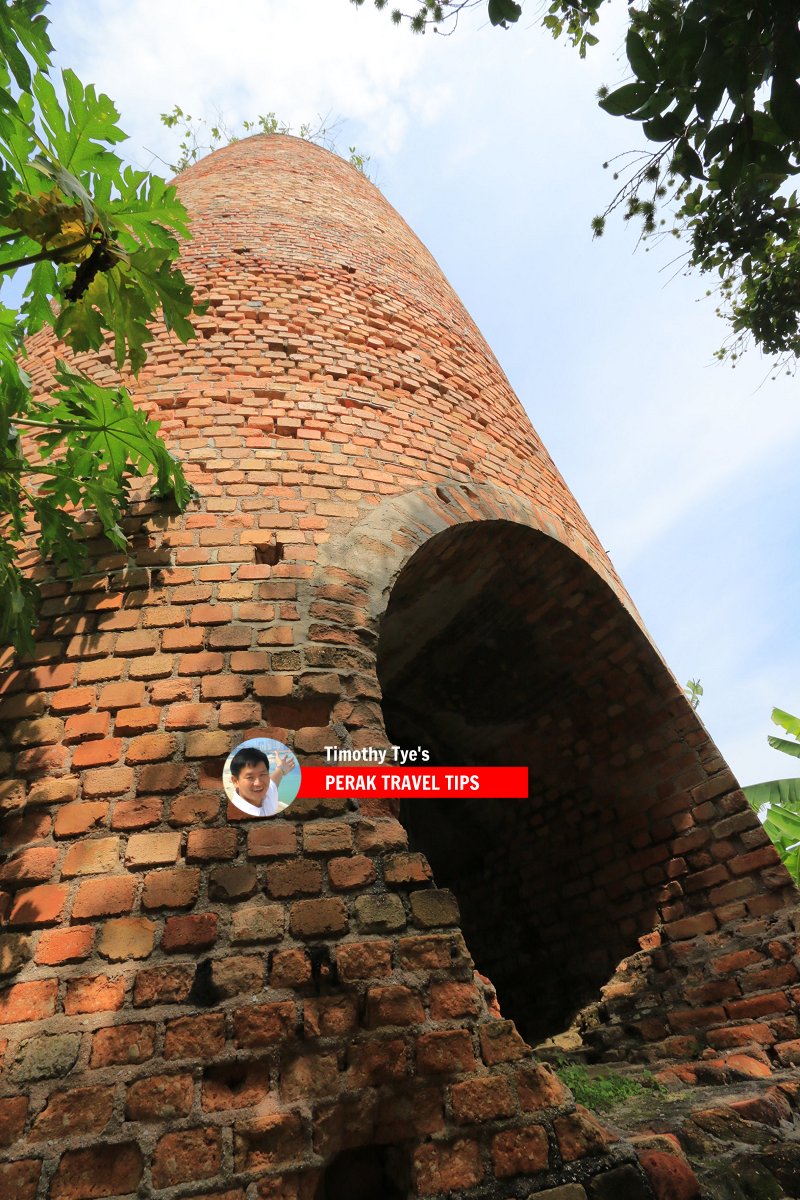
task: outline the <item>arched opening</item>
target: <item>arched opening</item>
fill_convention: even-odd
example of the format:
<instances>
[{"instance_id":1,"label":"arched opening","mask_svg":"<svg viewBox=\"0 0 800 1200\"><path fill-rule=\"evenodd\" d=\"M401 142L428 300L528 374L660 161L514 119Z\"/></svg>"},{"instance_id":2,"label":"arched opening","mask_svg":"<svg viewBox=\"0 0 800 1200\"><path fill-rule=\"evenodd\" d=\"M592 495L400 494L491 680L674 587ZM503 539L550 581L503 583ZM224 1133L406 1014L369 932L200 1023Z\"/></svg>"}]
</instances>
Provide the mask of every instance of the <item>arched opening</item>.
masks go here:
<instances>
[{"instance_id":1,"label":"arched opening","mask_svg":"<svg viewBox=\"0 0 800 1200\"><path fill-rule=\"evenodd\" d=\"M687 777L698 770L697 752L684 742L680 724L689 708L653 647L610 589L583 560L547 536L513 522L491 521L462 524L430 538L410 559L394 584L380 630L378 666L386 731L394 744L426 747L440 765L528 765L530 799L486 802L416 799L403 803L400 815L414 845L428 856L438 885L452 888L460 902L464 934L477 966L495 984L503 1014L514 1019L526 1039L535 1043L564 1029L578 1010L595 998L622 958L638 950L638 937L652 930L676 828L672 817L688 808Z\"/></svg>"},{"instance_id":2,"label":"arched opening","mask_svg":"<svg viewBox=\"0 0 800 1200\"><path fill-rule=\"evenodd\" d=\"M314 1200L406 1200L410 1193L407 1171L407 1157L393 1147L372 1145L343 1151L326 1167Z\"/></svg>"}]
</instances>

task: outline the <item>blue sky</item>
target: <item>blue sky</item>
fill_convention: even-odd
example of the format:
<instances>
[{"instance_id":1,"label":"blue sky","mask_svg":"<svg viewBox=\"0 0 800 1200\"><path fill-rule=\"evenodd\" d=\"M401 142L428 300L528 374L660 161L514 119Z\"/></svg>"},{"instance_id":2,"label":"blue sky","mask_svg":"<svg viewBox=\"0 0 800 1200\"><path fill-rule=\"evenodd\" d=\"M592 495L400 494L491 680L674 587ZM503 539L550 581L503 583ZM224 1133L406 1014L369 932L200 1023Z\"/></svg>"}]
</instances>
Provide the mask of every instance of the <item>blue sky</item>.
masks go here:
<instances>
[{"instance_id":1,"label":"blue sky","mask_svg":"<svg viewBox=\"0 0 800 1200\"><path fill-rule=\"evenodd\" d=\"M601 42L583 63L569 47L553 43L531 17L507 32L491 29L481 13L472 14L451 37L415 37L366 5L357 10L345 0L161 0L53 0L50 11L58 59L117 100L131 160L154 169L176 157L176 139L157 120L176 103L195 115L237 121L270 111L296 125L319 115L342 118L340 141L372 154L371 173L386 196L431 250L489 342L541 437L607 548L657 645L680 681L699 676L706 691L699 713L743 784L791 773L792 762L766 746L772 705L800 713L800 642L794 629L800 598L798 545L800 402L795 378L769 382L769 364L753 352L733 370L712 359L725 334L700 279L681 276L677 243L637 251L635 230L611 219L606 236L593 242L589 220L604 208L614 185L601 163L640 144L635 125L604 115L595 104L596 88L624 79L622 12L601 28Z\"/></svg>"}]
</instances>

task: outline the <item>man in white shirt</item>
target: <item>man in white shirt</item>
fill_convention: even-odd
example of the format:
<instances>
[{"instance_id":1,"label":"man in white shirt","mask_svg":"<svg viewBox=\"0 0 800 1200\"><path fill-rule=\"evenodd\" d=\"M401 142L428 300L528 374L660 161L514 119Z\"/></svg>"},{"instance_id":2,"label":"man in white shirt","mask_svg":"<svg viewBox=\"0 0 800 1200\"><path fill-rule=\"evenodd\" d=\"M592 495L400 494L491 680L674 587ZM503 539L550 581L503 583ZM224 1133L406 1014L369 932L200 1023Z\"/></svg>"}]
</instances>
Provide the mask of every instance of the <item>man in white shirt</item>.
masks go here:
<instances>
[{"instance_id":1,"label":"man in white shirt","mask_svg":"<svg viewBox=\"0 0 800 1200\"><path fill-rule=\"evenodd\" d=\"M290 754L279 755L277 768L271 773L268 755L254 747L244 747L235 754L230 764L230 770L235 789L231 800L239 810L251 816L273 816L287 807L278 798L278 785L283 778L293 770L295 762Z\"/></svg>"}]
</instances>

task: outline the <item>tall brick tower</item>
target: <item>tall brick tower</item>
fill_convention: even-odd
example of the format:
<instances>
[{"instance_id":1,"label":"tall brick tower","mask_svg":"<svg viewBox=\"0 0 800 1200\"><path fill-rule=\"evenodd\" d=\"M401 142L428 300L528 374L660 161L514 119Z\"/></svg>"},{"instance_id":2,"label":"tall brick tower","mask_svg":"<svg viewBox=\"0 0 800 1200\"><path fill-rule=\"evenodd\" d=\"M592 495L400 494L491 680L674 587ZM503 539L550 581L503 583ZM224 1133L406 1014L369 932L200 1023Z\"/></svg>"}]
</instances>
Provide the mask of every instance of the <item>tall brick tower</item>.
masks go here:
<instances>
[{"instance_id":1,"label":"tall brick tower","mask_svg":"<svg viewBox=\"0 0 800 1200\"><path fill-rule=\"evenodd\" d=\"M654 1194L630 1146L612 1141L532 1056L528 1044L560 1031L583 1009L584 1037L597 1057L676 1065L685 1081L697 1070L726 1072L733 1051L768 1071L798 1050L798 974L794 964L795 893L729 772L654 648L603 550L527 420L490 351L433 260L373 186L339 158L295 138L254 138L219 151L181 176L181 194L196 219L182 266L210 302L196 341L184 348L162 332L134 389L183 460L200 499L181 517L143 498L130 510L131 559L110 551L87 522L91 569L77 584L48 581L37 654L5 671L1 714L5 722L0 967L0 1192L26 1200L79 1200L134 1195L176 1200L365 1200L376 1197L552 1197L556 1200L646 1200ZM239 740L259 732L281 739L309 764L327 747L424 746L439 764L527 764L530 800L360 806L353 800L300 801L274 820L250 820L227 805L220 786L223 759ZM42 334L31 345L31 372L42 393L50 386L54 347ZM110 356L85 364L100 381L116 382Z\"/></svg>"}]
</instances>

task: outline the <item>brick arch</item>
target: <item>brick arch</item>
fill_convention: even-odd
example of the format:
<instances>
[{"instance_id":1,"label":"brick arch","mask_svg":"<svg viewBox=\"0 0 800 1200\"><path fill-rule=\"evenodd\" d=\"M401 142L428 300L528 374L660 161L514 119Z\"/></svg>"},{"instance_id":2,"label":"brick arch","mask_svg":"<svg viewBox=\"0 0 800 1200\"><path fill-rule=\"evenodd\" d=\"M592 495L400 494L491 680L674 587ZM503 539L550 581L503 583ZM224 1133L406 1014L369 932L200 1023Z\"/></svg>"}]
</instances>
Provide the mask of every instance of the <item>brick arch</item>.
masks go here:
<instances>
[{"instance_id":1,"label":"brick arch","mask_svg":"<svg viewBox=\"0 0 800 1200\"><path fill-rule=\"evenodd\" d=\"M795 1004L787 991L769 992L774 984L795 979L794 969L769 971L763 928L786 936L797 898L732 776L604 561L569 528L530 502L495 487L446 482L377 503L368 517L325 546L318 586L336 570L358 597L362 624L351 677L355 694L372 710L371 720L348 735L352 746L403 740L387 716L381 665L381 643L390 624L393 599L417 570L416 589L422 591L436 578L436 548L480 530L506 528L518 541L512 557L518 569L530 550L530 570L541 579L529 602L542 605L542 579L554 573L571 622L559 639L582 637L583 688L595 698L581 710L592 726L582 738L574 720L555 741L547 733L547 720L536 736L547 748L557 744L564 780L541 772L542 755L509 741L496 761L528 762L541 780L535 810L488 831L481 814L440 810L440 825L410 820L407 809L401 816L432 864L438 884L452 886L462 902L464 929L478 964L498 987L500 1001L531 1040L558 1031L579 1007L586 1038L600 1057L637 1057L646 1061L692 1056L704 1044L724 1051L741 1035L725 1033L764 1006L776 1016L775 1039L790 1027L780 1019ZM532 880L526 858L549 809L565 802L570 820L592 830L592 869ZM474 869L471 851L485 848L508 878L496 904L486 904L487 889L464 884ZM532 1009L526 998L529 976L553 980L547 1002ZM743 944L742 923L757 938L744 958L729 958L726 951ZM448 744L460 763L487 761L486 755L471 756L465 742ZM560 871L569 866L569 842L561 831L555 842ZM606 756L603 785L585 783L599 754ZM552 894L570 893L568 917L554 912ZM414 640L424 622L418 613L398 640ZM521 919L504 919L516 890ZM765 974L739 975L745 961L759 964ZM574 914L581 914L581 944L575 947ZM547 924L548 936L530 937L537 924ZM582 627L577 594L587 596ZM551 947L570 947L560 962ZM720 970L709 959L716 951L724 959Z\"/></svg>"}]
</instances>

